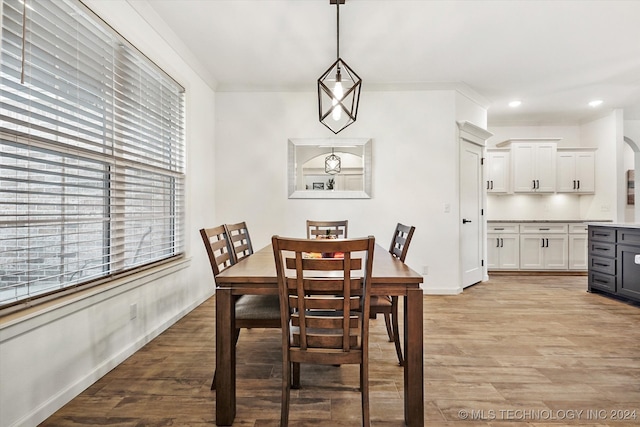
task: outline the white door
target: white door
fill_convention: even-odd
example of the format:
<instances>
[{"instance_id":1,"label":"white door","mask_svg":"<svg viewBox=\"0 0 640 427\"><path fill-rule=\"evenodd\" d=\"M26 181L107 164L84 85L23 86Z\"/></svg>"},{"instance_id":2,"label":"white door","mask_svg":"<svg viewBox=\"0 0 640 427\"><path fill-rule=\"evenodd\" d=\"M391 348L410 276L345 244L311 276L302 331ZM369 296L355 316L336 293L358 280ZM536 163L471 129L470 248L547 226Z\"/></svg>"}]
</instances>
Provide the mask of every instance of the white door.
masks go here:
<instances>
[{"instance_id":1,"label":"white door","mask_svg":"<svg viewBox=\"0 0 640 427\"><path fill-rule=\"evenodd\" d=\"M482 152L482 147L463 140L461 144L460 165L460 198L461 256L462 284L463 288L482 281L483 276L483 219L481 214L483 189L483 181L481 164Z\"/></svg>"}]
</instances>

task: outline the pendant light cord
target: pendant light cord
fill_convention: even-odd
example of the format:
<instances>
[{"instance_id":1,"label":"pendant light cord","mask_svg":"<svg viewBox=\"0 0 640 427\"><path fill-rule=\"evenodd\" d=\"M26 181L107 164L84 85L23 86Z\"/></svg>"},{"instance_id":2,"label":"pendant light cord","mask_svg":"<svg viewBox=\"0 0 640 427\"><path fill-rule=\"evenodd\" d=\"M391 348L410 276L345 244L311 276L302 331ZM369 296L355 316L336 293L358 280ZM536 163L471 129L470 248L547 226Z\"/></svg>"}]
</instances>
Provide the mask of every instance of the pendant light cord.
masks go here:
<instances>
[{"instance_id":1,"label":"pendant light cord","mask_svg":"<svg viewBox=\"0 0 640 427\"><path fill-rule=\"evenodd\" d=\"M339 8L340 0L336 0L337 16L337 59L341 58L340 57L339 52L339 44L340 46L339 39Z\"/></svg>"}]
</instances>

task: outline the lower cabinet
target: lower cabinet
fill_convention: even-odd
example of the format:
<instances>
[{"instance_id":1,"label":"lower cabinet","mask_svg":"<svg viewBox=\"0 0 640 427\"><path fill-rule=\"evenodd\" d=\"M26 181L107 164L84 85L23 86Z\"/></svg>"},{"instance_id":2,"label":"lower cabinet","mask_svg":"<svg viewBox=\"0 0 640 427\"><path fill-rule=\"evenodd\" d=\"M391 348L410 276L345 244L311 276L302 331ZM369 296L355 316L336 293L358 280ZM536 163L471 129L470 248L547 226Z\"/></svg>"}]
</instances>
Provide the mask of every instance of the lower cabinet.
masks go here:
<instances>
[{"instance_id":1,"label":"lower cabinet","mask_svg":"<svg viewBox=\"0 0 640 427\"><path fill-rule=\"evenodd\" d=\"M492 234L487 234L487 249L488 269L495 270L512 270L519 269L519 243L517 234Z\"/></svg>"},{"instance_id":2,"label":"lower cabinet","mask_svg":"<svg viewBox=\"0 0 640 427\"><path fill-rule=\"evenodd\" d=\"M588 236L587 232L588 228L585 224L569 224L568 247L568 270L585 271L588 269Z\"/></svg>"},{"instance_id":3,"label":"lower cabinet","mask_svg":"<svg viewBox=\"0 0 640 427\"><path fill-rule=\"evenodd\" d=\"M528 222L520 223L497 223L489 222L487 236L487 265L489 271L504 270L541 271L586 271L588 267L587 228L583 223Z\"/></svg>"},{"instance_id":4,"label":"lower cabinet","mask_svg":"<svg viewBox=\"0 0 640 427\"><path fill-rule=\"evenodd\" d=\"M568 240L567 235L545 234L534 234L526 235L520 234L520 269L525 270L566 270L568 267Z\"/></svg>"},{"instance_id":5,"label":"lower cabinet","mask_svg":"<svg viewBox=\"0 0 640 427\"><path fill-rule=\"evenodd\" d=\"M640 229L636 228L589 226L589 277L588 281L589 291L599 291L619 296L636 301L640 301Z\"/></svg>"}]
</instances>

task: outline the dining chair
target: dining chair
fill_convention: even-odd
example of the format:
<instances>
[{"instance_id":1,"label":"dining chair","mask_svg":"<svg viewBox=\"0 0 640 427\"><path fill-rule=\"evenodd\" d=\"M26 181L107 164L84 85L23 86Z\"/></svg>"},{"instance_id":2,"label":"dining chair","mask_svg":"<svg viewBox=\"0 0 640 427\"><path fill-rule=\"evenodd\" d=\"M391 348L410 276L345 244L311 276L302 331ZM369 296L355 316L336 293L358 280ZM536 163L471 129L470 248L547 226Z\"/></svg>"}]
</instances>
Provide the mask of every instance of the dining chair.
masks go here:
<instances>
[{"instance_id":1,"label":"dining chair","mask_svg":"<svg viewBox=\"0 0 640 427\"><path fill-rule=\"evenodd\" d=\"M241 328L280 328L280 316L279 297L275 295L242 295L235 300L235 324L236 328L235 339L237 343ZM240 248L244 245L233 246L226 224L215 227L199 229L204 243L215 279L221 272L238 262L234 248L242 252ZM210 389L215 389L216 377L215 372ZM245 224L245 233L249 242L248 231Z\"/></svg>"},{"instance_id":2,"label":"dining chair","mask_svg":"<svg viewBox=\"0 0 640 427\"><path fill-rule=\"evenodd\" d=\"M334 221L318 221L306 220L307 228L307 239L314 239L320 236L330 236L333 238L347 238L348 220Z\"/></svg>"},{"instance_id":3,"label":"dining chair","mask_svg":"<svg viewBox=\"0 0 640 427\"><path fill-rule=\"evenodd\" d=\"M273 236L272 240L280 297L283 372L282 379L281 427L288 426L290 388L300 388L300 364L322 364L331 365L358 364L360 368L360 385L363 426L370 426L368 365L369 311L371 280L375 242L374 237L354 239L296 239ZM344 252L344 258L310 258L307 254L316 252Z\"/></svg>"},{"instance_id":4,"label":"dining chair","mask_svg":"<svg viewBox=\"0 0 640 427\"><path fill-rule=\"evenodd\" d=\"M396 350L398 361L401 366L404 364L399 334L398 301L398 296L372 296L370 312L372 319L378 315L383 313L389 341L395 343ZM398 223L394 232L389 250L392 255L404 263L415 229L415 226L409 226Z\"/></svg>"}]
</instances>

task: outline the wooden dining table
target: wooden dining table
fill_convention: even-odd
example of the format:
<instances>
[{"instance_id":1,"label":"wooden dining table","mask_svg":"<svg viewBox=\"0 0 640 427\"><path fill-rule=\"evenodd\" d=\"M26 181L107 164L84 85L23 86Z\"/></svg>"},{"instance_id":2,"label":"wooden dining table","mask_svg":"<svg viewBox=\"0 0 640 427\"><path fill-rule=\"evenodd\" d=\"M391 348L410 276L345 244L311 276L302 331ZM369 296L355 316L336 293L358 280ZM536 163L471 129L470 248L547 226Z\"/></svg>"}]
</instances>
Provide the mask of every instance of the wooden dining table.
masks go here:
<instances>
[{"instance_id":1,"label":"wooden dining table","mask_svg":"<svg viewBox=\"0 0 640 427\"><path fill-rule=\"evenodd\" d=\"M216 278L216 425L223 426L233 425L236 413L235 299L237 295L252 294L278 294L277 276L272 246L268 245L245 259L221 272ZM394 257L384 247L375 244L371 294L400 296L404 298L404 342L405 350L404 373L404 409L405 423L409 426L424 426L423 335L423 294L420 284L424 281L422 276Z\"/></svg>"}]
</instances>

